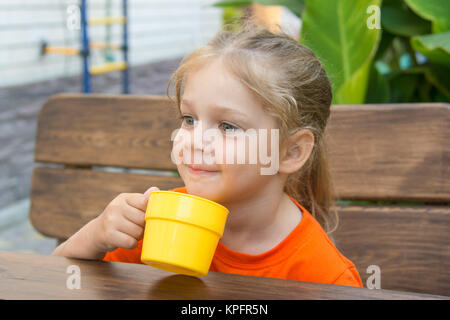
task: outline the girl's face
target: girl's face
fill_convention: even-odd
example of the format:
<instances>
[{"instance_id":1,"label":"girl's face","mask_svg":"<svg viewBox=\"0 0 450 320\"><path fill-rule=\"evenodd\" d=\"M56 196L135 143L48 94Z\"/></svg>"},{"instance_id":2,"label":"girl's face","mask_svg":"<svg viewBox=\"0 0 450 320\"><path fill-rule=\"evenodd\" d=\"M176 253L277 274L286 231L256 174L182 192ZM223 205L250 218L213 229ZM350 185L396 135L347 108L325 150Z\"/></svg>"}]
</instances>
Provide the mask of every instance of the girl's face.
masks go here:
<instances>
[{"instance_id":1,"label":"girl's face","mask_svg":"<svg viewBox=\"0 0 450 320\"><path fill-rule=\"evenodd\" d=\"M218 202L227 203L244 199L249 196L253 196L276 177L276 174L268 175L261 174L261 168L268 168L267 159L279 161L272 156L278 147L278 138L271 137L271 129L277 130L276 120L264 112L261 104L249 90L229 73L219 60L214 60L197 70L191 72L186 80L184 92L180 108L182 119L181 129L175 138L172 152L182 159L177 165L178 170L186 186L188 193L203 197ZM250 129L267 129L266 137L261 140L267 150L263 154L267 158L261 161L260 148L250 143L250 139L245 139L245 134ZM242 163L237 161L239 157L245 159ZM250 162L250 153L254 155ZM213 139L208 138L213 133Z\"/></svg>"}]
</instances>

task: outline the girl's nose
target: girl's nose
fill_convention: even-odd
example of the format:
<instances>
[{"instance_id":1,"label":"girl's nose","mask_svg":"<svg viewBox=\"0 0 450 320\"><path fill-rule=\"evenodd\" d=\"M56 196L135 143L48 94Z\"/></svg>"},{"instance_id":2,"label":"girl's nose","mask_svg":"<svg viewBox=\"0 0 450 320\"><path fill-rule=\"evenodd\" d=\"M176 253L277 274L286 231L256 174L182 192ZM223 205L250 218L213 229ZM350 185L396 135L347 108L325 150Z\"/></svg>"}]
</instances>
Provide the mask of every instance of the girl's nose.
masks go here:
<instances>
[{"instance_id":1,"label":"girl's nose","mask_svg":"<svg viewBox=\"0 0 450 320\"><path fill-rule=\"evenodd\" d=\"M211 140L208 133L209 133L210 129L201 121L199 121L197 125L194 129L193 135L191 138L191 146L192 146L194 150L203 151L201 152L210 151L211 144Z\"/></svg>"},{"instance_id":2,"label":"girl's nose","mask_svg":"<svg viewBox=\"0 0 450 320\"><path fill-rule=\"evenodd\" d=\"M194 150L203 150L203 126L202 121L199 121L197 125L194 127L193 134L191 137L191 145Z\"/></svg>"}]
</instances>

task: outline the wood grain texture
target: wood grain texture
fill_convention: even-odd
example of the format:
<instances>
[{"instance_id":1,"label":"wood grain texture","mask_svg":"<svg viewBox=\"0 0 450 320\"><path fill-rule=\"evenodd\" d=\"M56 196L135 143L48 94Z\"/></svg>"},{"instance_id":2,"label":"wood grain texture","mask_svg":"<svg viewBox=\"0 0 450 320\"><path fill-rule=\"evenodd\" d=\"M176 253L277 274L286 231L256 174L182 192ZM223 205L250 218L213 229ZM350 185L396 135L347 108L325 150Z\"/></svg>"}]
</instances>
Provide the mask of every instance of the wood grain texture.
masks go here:
<instances>
[{"instance_id":1,"label":"wood grain texture","mask_svg":"<svg viewBox=\"0 0 450 320\"><path fill-rule=\"evenodd\" d=\"M279 279L248 276L211 272L206 277L198 278L174 274L144 265L71 259L62 257L20 253L0 251L0 274L1 282L0 299L84 299L89 300L114 299L118 300L129 299L202 300L212 299L219 300L256 300L345 299L399 299L403 300L442 299L449 299L448 297L391 291L387 290L372 290L361 288ZM76 265L80 268L81 278L81 290L67 290L66 283L69 275L66 268L71 265Z\"/></svg>"},{"instance_id":2,"label":"wood grain texture","mask_svg":"<svg viewBox=\"0 0 450 320\"><path fill-rule=\"evenodd\" d=\"M345 105L333 105L327 131L329 142L330 163L339 198L345 200L375 200L445 202L450 201L450 147L449 104L436 103L430 104ZM171 134L179 125L176 108L166 96L116 96L63 94L51 97L43 107L40 114L36 142L35 161L82 165L114 166L149 169L176 169L170 158Z\"/></svg>"},{"instance_id":3,"label":"wood grain texture","mask_svg":"<svg viewBox=\"0 0 450 320\"><path fill-rule=\"evenodd\" d=\"M150 186L158 186L162 191L184 185L180 177L146 175L140 174L109 172L81 169L39 168L34 168L32 180L32 188L30 198L30 219L34 227L41 233L47 236L60 239L67 239L89 221L101 214L110 201L121 193L144 193Z\"/></svg>"},{"instance_id":4,"label":"wood grain texture","mask_svg":"<svg viewBox=\"0 0 450 320\"><path fill-rule=\"evenodd\" d=\"M173 170L177 167L170 160L170 152L172 144L171 134L174 129L178 128L180 122L176 114L176 108L167 98L156 96L141 97L137 96L113 96L64 94L51 97L44 105L39 115L35 152L35 160L39 162L46 162L77 165L87 165L110 166L149 169L163 169Z\"/></svg>"},{"instance_id":5,"label":"wood grain texture","mask_svg":"<svg viewBox=\"0 0 450 320\"><path fill-rule=\"evenodd\" d=\"M337 248L356 265L364 285L371 273L367 274L367 266L376 265L381 268L381 288L393 290L419 292L450 296L450 212L449 207L418 206L414 207L402 206L342 206L338 208L340 223L334 236Z\"/></svg>"},{"instance_id":6,"label":"wood grain texture","mask_svg":"<svg viewBox=\"0 0 450 320\"><path fill-rule=\"evenodd\" d=\"M339 195L342 199L365 200L420 201L437 201L448 202L450 198L450 143L450 104L387 104L385 105L349 105L333 106L327 132L329 140L330 160Z\"/></svg>"}]
</instances>

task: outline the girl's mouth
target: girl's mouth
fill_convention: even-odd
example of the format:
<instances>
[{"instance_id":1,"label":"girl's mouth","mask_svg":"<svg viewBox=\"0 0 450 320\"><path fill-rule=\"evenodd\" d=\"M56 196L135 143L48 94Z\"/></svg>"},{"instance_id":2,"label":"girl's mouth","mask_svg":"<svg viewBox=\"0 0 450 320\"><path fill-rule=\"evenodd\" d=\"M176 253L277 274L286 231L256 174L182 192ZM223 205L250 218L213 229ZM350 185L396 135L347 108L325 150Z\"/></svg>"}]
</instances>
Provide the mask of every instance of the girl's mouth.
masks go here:
<instances>
[{"instance_id":1,"label":"girl's mouth","mask_svg":"<svg viewBox=\"0 0 450 320\"><path fill-rule=\"evenodd\" d=\"M215 170L210 167L209 167L202 165L190 164L192 165L188 165L188 169L190 173L198 175L210 175L215 174L219 172L218 170Z\"/></svg>"}]
</instances>

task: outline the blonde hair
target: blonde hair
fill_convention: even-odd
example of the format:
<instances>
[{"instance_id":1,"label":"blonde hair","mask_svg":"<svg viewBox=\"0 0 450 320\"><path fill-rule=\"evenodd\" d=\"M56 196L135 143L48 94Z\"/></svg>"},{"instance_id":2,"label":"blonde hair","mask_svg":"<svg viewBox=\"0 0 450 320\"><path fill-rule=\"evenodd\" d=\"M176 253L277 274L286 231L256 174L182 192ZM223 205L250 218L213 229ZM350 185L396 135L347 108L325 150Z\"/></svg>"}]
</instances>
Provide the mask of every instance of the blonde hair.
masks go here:
<instances>
[{"instance_id":1,"label":"blonde hair","mask_svg":"<svg viewBox=\"0 0 450 320\"><path fill-rule=\"evenodd\" d=\"M298 42L282 30L271 30L254 20L247 20L237 32L222 30L208 43L185 57L176 71L172 74L167 87L167 94L170 99L169 88L175 82L176 103L179 110L181 101L181 91L188 73L219 57L233 75L259 98L265 110L277 120L279 126L281 143L291 134L301 129L309 129L314 134L314 145L310 157L300 170L288 176L284 191L295 199L312 214L332 240L331 233L337 228L338 218L334 205L334 188L329 168L325 135L325 127L330 114L332 95L330 82L320 62L311 50Z\"/></svg>"}]
</instances>

